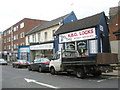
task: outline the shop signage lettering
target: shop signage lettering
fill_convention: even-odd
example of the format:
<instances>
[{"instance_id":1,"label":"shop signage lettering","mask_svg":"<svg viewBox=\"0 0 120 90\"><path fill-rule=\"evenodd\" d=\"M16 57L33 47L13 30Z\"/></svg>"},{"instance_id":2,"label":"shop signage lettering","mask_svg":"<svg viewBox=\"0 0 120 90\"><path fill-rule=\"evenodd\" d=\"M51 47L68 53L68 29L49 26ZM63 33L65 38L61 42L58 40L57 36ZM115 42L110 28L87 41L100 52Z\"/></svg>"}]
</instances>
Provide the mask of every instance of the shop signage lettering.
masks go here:
<instances>
[{"instance_id":1,"label":"shop signage lettering","mask_svg":"<svg viewBox=\"0 0 120 90\"><path fill-rule=\"evenodd\" d=\"M20 52L29 52L29 48L20 48Z\"/></svg>"},{"instance_id":2,"label":"shop signage lettering","mask_svg":"<svg viewBox=\"0 0 120 90\"><path fill-rule=\"evenodd\" d=\"M92 28L91 30L81 31L78 32L80 33L75 33L77 32L69 34L68 33L68 37L72 37L82 35L86 35L94 33Z\"/></svg>"},{"instance_id":3,"label":"shop signage lettering","mask_svg":"<svg viewBox=\"0 0 120 90\"><path fill-rule=\"evenodd\" d=\"M51 44L47 44L35 45L30 46L30 50L42 50L53 49L53 43L49 43Z\"/></svg>"},{"instance_id":4,"label":"shop signage lettering","mask_svg":"<svg viewBox=\"0 0 120 90\"><path fill-rule=\"evenodd\" d=\"M60 41L60 43L67 42L76 41L80 40L84 40L91 39L96 37L95 28L89 28L91 29L87 29L74 32L63 34L62 33L59 37Z\"/></svg>"}]
</instances>

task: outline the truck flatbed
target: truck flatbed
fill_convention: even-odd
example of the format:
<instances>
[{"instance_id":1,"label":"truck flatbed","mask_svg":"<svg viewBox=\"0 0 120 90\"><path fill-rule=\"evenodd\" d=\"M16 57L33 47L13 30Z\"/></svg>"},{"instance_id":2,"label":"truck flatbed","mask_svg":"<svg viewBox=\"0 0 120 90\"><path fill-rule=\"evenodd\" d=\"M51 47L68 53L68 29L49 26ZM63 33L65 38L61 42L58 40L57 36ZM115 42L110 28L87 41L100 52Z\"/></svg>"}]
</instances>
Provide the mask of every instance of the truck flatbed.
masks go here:
<instances>
[{"instance_id":1,"label":"truck flatbed","mask_svg":"<svg viewBox=\"0 0 120 90\"><path fill-rule=\"evenodd\" d=\"M62 64L64 65L68 64L66 65L80 65L81 64L86 65L90 64L88 65L101 64L113 64L118 63L117 54L107 53L99 53L93 56L88 56L74 57L63 57L62 60Z\"/></svg>"}]
</instances>

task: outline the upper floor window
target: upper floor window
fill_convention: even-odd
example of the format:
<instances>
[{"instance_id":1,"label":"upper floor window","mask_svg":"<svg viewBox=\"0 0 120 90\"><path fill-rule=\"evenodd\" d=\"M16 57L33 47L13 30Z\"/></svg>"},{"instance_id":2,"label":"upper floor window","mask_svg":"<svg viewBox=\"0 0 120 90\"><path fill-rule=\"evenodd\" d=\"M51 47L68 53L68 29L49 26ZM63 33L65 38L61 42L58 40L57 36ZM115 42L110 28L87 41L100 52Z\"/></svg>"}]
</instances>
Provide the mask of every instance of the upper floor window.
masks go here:
<instances>
[{"instance_id":1,"label":"upper floor window","mask_svg":"<svg viewBox=\"0 0 120 90\"><path fill-rule=\"evenodd\" d=\"M20 24L20 28L24 28L24 22Z\"/></svg>"},{"instance_id":2,"label":"upper floor window","mask_svg":"<svg viewBox=\"0 0 120 90\"><path fill-rule=\"evenodd\" d=\"M6 43L6 39L4 39L4 43Z\"/></svg>"},{"instance_id":3,"label":"upper floor window","mask_svg":"<svg viewBox=\"0 0 120 90\"><path fill-rule=\"evenodd\" d=\"M11 37L9 37L9 41L8 42L12 41L11 40Z\"/></svg>"},{"instance_id":4,"label":"upper floor window","mask_svg":"<svg viewBox=\"0 0 120 90\"><path fill-rule=\"evenodd\" d=\"M4 46L4 49L6 49L6 46Z\"/></svg>"},{"instance_id":5,"label":"upper floor window","mask_svg":"<svg viewBox=\"0 0 120 90\"><path fill-rule=\"evenodd\" d=\"M30 43L30 36L28 36L28 43Z\"/></svg>"},{"instance_id":6,"label":"upper floor window","mask_svg":"<svg viewBox=\"0 0 120 90\"><path fill-rule=\"evenodd\" d=\"M24 46L24 42L23 42L19 45Z\"/></svg>"},{"instance_id":7,"label":"upper floor window","mask_svg":"<svg viewBox=\"0 0 120 90\"><path fill-rule=\"evenodd\" d=\"M6 36L6 32L4 32L4 36Z\"/></svg>"},{"instance_id":8,"label":"upper floor window","mask_svg":"<svg viewBox=\"0 0 120 90\"><path fill-rule=\"evenodd\" d=\"M35 36L36 35L32 35L32 41L35 42L36 41Z\"/></svg>"},{"instance_id":9,"label":"upper floor window","mask_svg":"<svg viewBox=\"0 0 120 90\"><path fill-rule=\"evenodd\" d=\"M14 45L14 49L18 48L17 47L15 43Z\"/></svg>"},{"instance_id":10,"label":"upper floor window","mask_svg":"<svg viewBox=\"0 0 120 90\"><path fill-rule=\"evenodd\" d=\"M40 33L38 33L38 42L40 42Z\"/></svg>"},{"instance_id":11,"label":"upper floor window","mask_svg":"<svg viewBox=\"0 0 120 90\"><path fill-rule=\"evenodd\" d=\"M23 31L20 35L20 38L24 38L24 32Z\"/></svg>"},{"instance_id":12,"label":"upper floor window","mask_svg":"<svg viewBox=\"0 0 120 90\"><path fill-rule=\"evenodd\" d=\"M45 32L45 40L47 40L47 32Z\"/></svg>"},{"instance_id":13,"label":"upper floor window","mask_svg":"<svg viewBox=\"0 0 120 90\"><path fill-rule=\"evenodd\" d=\"M14 26L14 33L17 29L16 26L15 28Z\"/></svg>"},{"instance_id":14,"label":"upper floor window","mask_svg":"<svg viewBox=\"0 0 120 90\"><path fill-rule=\"evenodd\" d=\"M54 37L55 29L54 31L53 29L52 34L53 39Z\"/></svg>"},{"instance_id":15,"label":"upper floor window","mask_svg":"<svg viewBox=\"0 0 120 90\"><path fill-rule=\"evenodd\" d=\"M9 44L8 49L11 49L11 46Z\"/></svg>"}]
</instances>

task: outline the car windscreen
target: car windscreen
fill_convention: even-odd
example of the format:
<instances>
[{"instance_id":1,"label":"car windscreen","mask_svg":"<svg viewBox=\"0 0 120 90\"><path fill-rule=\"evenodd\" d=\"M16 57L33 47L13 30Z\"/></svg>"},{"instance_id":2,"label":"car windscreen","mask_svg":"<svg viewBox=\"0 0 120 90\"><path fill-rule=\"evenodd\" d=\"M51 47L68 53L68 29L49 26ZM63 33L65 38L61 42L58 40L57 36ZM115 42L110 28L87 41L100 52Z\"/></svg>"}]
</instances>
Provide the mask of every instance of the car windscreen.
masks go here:
<instances>
[{"instance_id":1,"label":"car windscreen","mask_svg":"<svg viewBox=\"0 0 120 90\"><path fill-rule=\"evenodd\" d=\"M20 63L26 63L28 61L24 60L19 60Z\"/></svg>"},{"instance_id":2,"label":"car windscreen","mask_svg":"<svg viewBox=\"0 0 120 90\"><path fill-rule=\"evenodd\" d=\"M41 62L49 62L50 60L46 58L41 58Z\"/></svg>"},{"instance_id":3,"label":"car windscreen","mask_svg":"<svg viewBox=\"0 0 120 90\"><path fill-rule=\"evenodd\" d=\"M0 59L0 61L6 61L4 59Z\"/></svg>"}]
</instances>

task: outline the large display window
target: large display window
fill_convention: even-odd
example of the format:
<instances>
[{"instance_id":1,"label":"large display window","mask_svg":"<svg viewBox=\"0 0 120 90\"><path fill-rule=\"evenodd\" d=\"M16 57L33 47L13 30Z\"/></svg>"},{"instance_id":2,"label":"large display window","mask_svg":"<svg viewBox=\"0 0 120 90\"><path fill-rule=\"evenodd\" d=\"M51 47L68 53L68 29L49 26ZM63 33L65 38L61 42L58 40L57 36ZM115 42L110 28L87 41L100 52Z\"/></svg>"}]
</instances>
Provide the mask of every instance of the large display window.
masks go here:
<instances>
[{"instance_id":1,"label":"large display window","mask_svg":"<svg viewBox=\"0 0 120 90\"><path fill-rule=\"evenodd\" d=\"M81 41L71 42L67 42L66 45L66 49L71 50L78 50L79 54L82 55L88 55L88 41L87 40L83 40Z\"/></svg>"},{"instance_id":2,"label":"large display window","mask_svg":"<svg viewBox=\"0 0 120 90\"><path fill-rule=\"evenodd\" d=\"M77 41L77 49L80 55L88 55L88 50L87 45L88 47L87 40L83 40L85 41Z\"/></svg>"}]
</instances>

